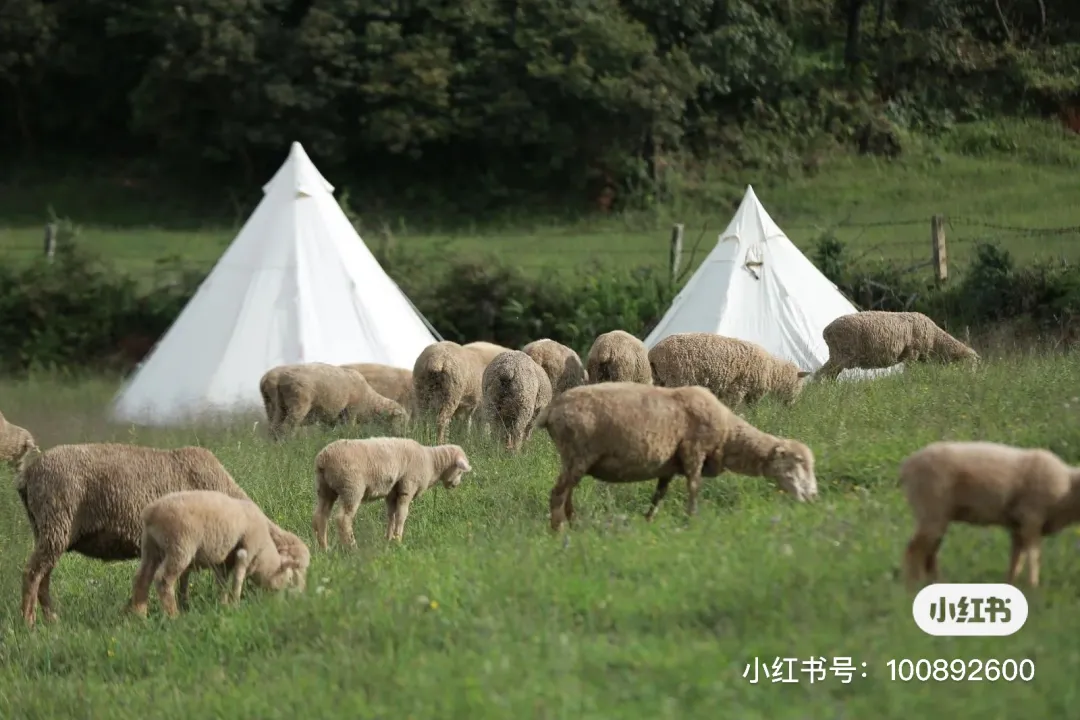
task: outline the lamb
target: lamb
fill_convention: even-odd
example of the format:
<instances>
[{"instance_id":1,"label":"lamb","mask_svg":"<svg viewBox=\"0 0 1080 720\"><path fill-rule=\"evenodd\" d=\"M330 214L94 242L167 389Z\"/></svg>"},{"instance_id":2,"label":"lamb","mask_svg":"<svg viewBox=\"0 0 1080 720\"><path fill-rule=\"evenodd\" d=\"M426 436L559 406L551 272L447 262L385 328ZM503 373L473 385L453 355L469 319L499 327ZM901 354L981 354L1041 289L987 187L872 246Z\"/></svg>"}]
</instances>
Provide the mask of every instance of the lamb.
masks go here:
<instances>
[{"instance_id":1,"label":"lamb","mask_svg":"<svg viewBox=\"0 0 1080 720\"><path fill-rule=\"evenodd\" d=\"M526 352L513 350L501 353L484 370L482 378L482 392L483 414L488 423L500 434L504 436L506 449L516 453L531 436L536 414L552 400L552 388L550 380L542 368Z\"/></svg>"},{"instance_id":2,"label":"lamb","mask_svg":"<svg viewBox=\"0 0 1080 720\"><path fill-rule=\"evenodd\" d=\"M0 412L0 462L6 462L17 471L24 461L30 457L38 448L31 433L27 430L6 420Z\"/></svg>"},{"instance_id":3,"label":"lamb","mask_svg":"<svg viewBox=\"0 0 1080 720\"><path fill-rule=\"evenodd\" d=\"M648 352L643 342L634 336L622 330L614 330L598 336L589 351L586 362L586 369L590 383L613 382L635 382L648 385L654 384L648 358Z\"/></svg>"},{"instance_id":4,"label":"lamb","mask_svg":"<svg viewBox=\"0 0 1080 720\"><path fill-rule=\"evenodd\" d=\"M343 367L359 371L377 393L398 403L410 413L414 410L414 401L412 375L412 370L376 363L356 363L343 365Z\"/></svg>"},{"instance_id":5,"label":"lamb","mask_svg":"<svg viewBox=\"0 0 1080 720\"><path fill-rule=\"evenodd\" d=\"M906 548L903 562L905 579L909 589L916 589L925 576L937 583L937 555L950 522L981 526L1003 526L1011 536L1011 552L1006 581L1013 584L1028 560L1030 586L1037 587L1039 583L1041 540L1080 520L1080 466L1070 466L1049 450L1021 448L990 442L939 441L928 444L903 460L899 468L899 481L915 520L916 528Z\"/></svg>"},{"instance_id":6,"label":"lamb","mask_svg":"<svg viewBox=\"0 0 1080 720\"><path fill-rule=\"evenodd\" d=\"M169 493L147 504L142 511L141 562L134 578L128 610L137 616L146 617L150 585L156 575L158 594L165 614L171 618L177 616L176 583L196 569L212 568L219 571L231 561L233 574L232 586L221 601L225 604L238 602L247 575L265 589L276 591L292 586L303 589L307 568L289 555L280 554L271 535L271 522L254 502L234 498L215 490L190 490Z\"/></svg>"},{"instance_id":7,"label":"lamb","mask_svg":"<svg viewBox=\"0 0 1080 720\"><path fill-rule=\"evenodd\" d=\"M36 543L25 567L22 595L22 612L28 627L35 623L35 601L40 604L44 618L49 621L57 619L49 591L52 571L63 554L70 551L107 562L139 558L143 526L140 513L147 504L170 492L192 489L215 490L237 499L249 499L210 450L198 447L163 449L123 444L106 443L58 445L39 454L16 475L16 489L23 504ZM183 577L180 586L181 601L186 603L187 587Z\"/></svg>"},{"instance_id":8,"label":"lamb","mask_svg":"<svg viewBox=\"0 0 1080 720\"><path fill-rule=\"evenodd\" d=\"M697 385L706 387L724 403L733 409L744 402L754 404L766 395L772 395L786 403L793 403L801 392L810 372L801 371L794 363L774 356L760 345L739 339L701 332L673 334L658 342L647 354L655 384L666 387Z\"/></svg>"},{"instance_id":9,"label":"lamb","mask_svg":"<svg viewBox=\"0 0 1080 720\"><path fill-rule=\"evenodd\" d=\"M800 442L770 436L753 428L720 402L707 388L696 386L665 388L626 382L612 382L574 388L555 398L538 416L534 427L546 428L560 456L562 469L550 496L550 524L556 531L573 516L572 492L585 474L606 482L619 483L658 479L646 520L653 520L674 476L679 473L688 479L687 515L694 515L702 477L715 477L727 468L740 473L769 476L800 501L812 500L818 494L811 451Z\"/></svg>"},{"instance_id":10,"label":"lamb","mask_svg":"<svg viewBox=\"0 0 1080 720\"><path fill-rule=\"evenodd\" d=\"M336 423L343 420L352 424L383 418L389 420L393 429L401 430L409 415L402 405L377 393L359 371L329 364L313 362L276 368L263 375L259 389L270 397L273 414L267 410L271 436L277 440L303 423L315 422Z\"/></svg>"},{"instance_id":11,"label":"lamb","mask_svg":"<svg viewBox=\"0 0 1080 720\"><path fill-rule=\"evenodd\" d=\"M466 454L459 445L425 446L412 439L383 437L378 438L336 440L324 447L315 457L316 503L312 524L319 547L324 550L328 547L327 524L335 501L340 498L343 505L337 519L341 545L352 547L356 545L352 527L354 517L361 503L381 498L385 499L387 511L387 540L402 541L405 523L412 501L439 481L447 488L455 488L461 483L463 475L472 469Z\"/></svg>"},{"instance_id":12,"label":"lamb","mask_svg":"<svg viewBox=\"0 0 1080 720\"><path fill-rule=\"evenodd\" d=\"M557 395L571 388L588 383L588 377L580 358L574 350L553 340L544 338L534 341L524 346L521 350L531 357L546 373L552 386L553 395Z\"/></svg>"},{"instance_id":13,"label":"lamb","mask_svg":"<svg viewBox=\"0 0 1080 720\"><path fill-rule=\"evenodd\" d=\"M451 341L441 341L427 346L418 357L413 367L413 380L416 412L435 416L438 443L445 443L451 420L455 417L464 417L467 429L471 429L473 417L482 400L482 376L496 346L489 343L474 343L463 346Z\"/></svg>"},{"instance_id":14,"label":"lamb","mask_svg":"<svg viewBox=\"0 0 1080 720\"><path fill-rule=\"evenodd\" d=\"M825 327L822 334L829 350L829 359L814 375L819 378L834 379L845 369L879 369L891 367L900 363L933 361L947 363L969 360L978 362L980 358L977 352L943 330L924 314L915 312L863 311L836 318Z\"/></svg>"}]
</instances>

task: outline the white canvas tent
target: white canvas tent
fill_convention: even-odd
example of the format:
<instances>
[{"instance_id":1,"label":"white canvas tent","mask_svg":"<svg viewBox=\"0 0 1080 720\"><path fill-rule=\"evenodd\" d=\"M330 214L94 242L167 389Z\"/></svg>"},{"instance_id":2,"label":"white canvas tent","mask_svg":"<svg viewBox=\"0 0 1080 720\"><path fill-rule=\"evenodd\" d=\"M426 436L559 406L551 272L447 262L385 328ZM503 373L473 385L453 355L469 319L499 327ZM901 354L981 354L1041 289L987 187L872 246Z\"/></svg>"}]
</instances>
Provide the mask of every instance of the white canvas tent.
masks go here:
<instances>
[{"instance_id":1,"label":"white canvas tent","mask_svg":"<svg viewBox=\"0 0 1080 720\"><path fill-rule=\"evenodd\" d=\"M199 288L154 349L113 400L113 419L147 425L179 425L197 416L230 414L262 410L258 381L265 371L279 364L318 361L336 364L370 362L411 369L418 354L438 336L375 259L333 197L333 186L319 173L300 144L294 142L284 164L263 188L263 198Z\"/></svg>"},{"instance_id":2,"label":"white canvas tent","mask_svg":"<svg viewBox=\"0 0 1080 720\"><path fill-rule=\"evenodd\" d=\"M708 332L758 343L774 355L792 361L803 371L815 371L826 362L829 353L821 332L834 318L858 311L842 294L795 246L764 209L751 187L747 186L742 202L714 248L675 298L667 312L644 341L648 349L672 333ZM903 366L882 370L845 370L840 378L866 377L893 372Z\"/></svg>"}]
</instances>

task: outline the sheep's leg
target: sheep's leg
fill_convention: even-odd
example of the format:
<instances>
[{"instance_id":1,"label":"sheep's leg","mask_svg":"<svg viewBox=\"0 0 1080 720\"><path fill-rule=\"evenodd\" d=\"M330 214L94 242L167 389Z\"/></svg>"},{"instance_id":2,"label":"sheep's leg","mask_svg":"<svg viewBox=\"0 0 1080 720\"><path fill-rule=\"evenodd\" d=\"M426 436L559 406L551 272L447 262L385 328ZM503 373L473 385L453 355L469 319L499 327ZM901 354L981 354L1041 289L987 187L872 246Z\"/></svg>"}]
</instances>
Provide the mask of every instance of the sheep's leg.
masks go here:
<instances>
[{"instance_id":1,"label":"sheep's leg","mask_svg":"<svg viewBox=\"0 0 1080 720\"><path fill-rule=\"evenodd\" d=\"M33 627L35 623L35 605L40 602L40 590L46 576L50 574L63 552L63 548L45 538L40 538L29 559L24 572L23 580L22 613L27 627ZM49 619L43 607L43 617Z\"/></svg>"},{"instance_id":2,"label":"sheep's leg","mask_svg":"<svg viewBox=\"0 0 1080 720\"><path fill-rule=\"evenodd\" d=\"M327 525L338 496L337 492L324 484L320 483L317 489L317 500L312 522L313 531L320 548L325 551L328 546Z\"/></svg>"},{"instance_id":3,"label":"sheep's leg","mask_svg":"<svg viewBox=\"0 0 1080 720\"><path fill-rule=\"evenodd\" d=\"M181 556L172 556L165 559L160 577L157 582L157 590L162 607L166 615L170 617L176 617L179 612L176 597L176 584L180 576L187 570L192 558L188 553Z\"/></svg>"},{"instance_id":4,"label":"sheep's leg","mask_svg":"<svg viewBox=\"0 0 1080 720\"><path fill-rule=\"evenodd\" d=\"M189 592L190 576L192 571L189 566L179 577L177 584L177 591L179 610L186 611L190 608L189 599Z\"/></svg>"},{"instance_id":5,"label":"sheep's leg","mask_svg":"<svg viewBox=\"0 0 1080 720\"><path fill-rule=\"evenodd\" d=\"M409 513L410 507L413 497L409 495L402 494L398 499L396 506L394 535L393 539L399 542L403 541L403 535L405 523Z\"/></svg>"},{"instance_id":6,"label":"sheep's leg","mask_svg":"<svg viewBox=\"0 0 1080 720\"><path fill-rule=\"evenodd\" d=\"M397 498L392 494L387 496L385 500L386 508L387 520L386 539L388 542L393 540L396 526L397 510Z\"/></svg>"},{"instance_id":7,"label":"sheep's leg","mask_svg":"<svg viewBox=\"0 0 1080 720\"><path fill-rule=\"evenodd\" d=\"M337 518L340 543L347 547L355 547L356 543L353 528L353 522L362 500L363 492L351 489L339 495L341 502L341 511Z\"/></svg>"},{"instance_id":8,"label":"sheep's leg","mask_svg":"<svg viewBox=\"0 0 1080 720\"><path fill-rule=\"evenodd\" d=\"M673 479L673 475L667 475L659 478L651 500L651 505L645 516L646 521L651 522L654 518L668 490Z\"/></svg>"},{"instance_id":9,"label":"sheep's leg","mask_svg":"<svg viewBox=\"0 0 1080 720\"><path fill-rule=\"evenodd\" d=\"M39 585L38 596L38 601L41 608L43 618L48 622L54 622L59 618L53 608L50 589L51 574L54 568L49 568L44 574Z\"/></svg>"},{"instance_id":10,"label":"sheep's leg","mask_svg":"<svg viewBox=\"0 0 1080 720\"><path fill-rule=\"evenodd\" d=\"M923 579L924 573L932 569L935 576L937 568L936 563L936 551L940 546L943 536L943 532L934 532L927 529L917 529L906 547L904 558L904 576L909 589L914 590Z\"/></svg>"},{"instance_id":11,"label":"sheep's leg","mask_svg":"<svg viewBox=\"0 0 1080 720\"><path fill-rule=\"evenodd\" d=\"M702 482L700 464L692 466L693 469L689 470L686 476L688 497L687 498L687 515L692 516L696 514L697 510L697 498Z\"/></svg>"},{"instance_id":12,"label":"sheep's leg","mask_svg":"<svg viewBox=\"0 0 1080 720\"><path fill-rule=\"evenodd\" d=\"M1039 578L1041 547L1041 528L1037 526L1021 526L1011 533L1012 544L1009 569L1007 575L1006 582L1013 584L1023 568L1026 560L1029 566L1029 581L1032 587L1038 587Z\"/></svg>"},{"instance_id":13,"label":"sheep's leg","mask_svg":"<svg viewBox=\"0 0 1080 720\"><path fill-rule=\"evenodd\" d=\"M437 444L445 444L451 420L455 416L456 407L453 407L444 405L439 408L436 419L437 439Z\"/></svg>"},{"instance_id":14,"label":"sheep's leg","mask_svg":"<svg viewBox=\"0 0 1080 720\"><path fill-rule=\"evenodd\" d=\"M161 558L156 554L145 553L137 571L133 583L131 597L126 609L133 614L145 618L148 613L149 592L153 579Z\"/></svg>"},{"instance_id":15,"label":"sheep's leg","mask_svg":"<svg viewBox=\"0 0 1080 720\"><path fill-rule=\"evenodd\" d=\"M574 487L579 483L585 472L574 466L564 467L551 492L549 504L550 516L550 526L553 531L558 531L564 523L568 521L573 512L571 495Z\"/></svg>"},{"instance_id":16,"label":"sheep's leg","mask_svg":"<svg viewBox=\"0 0 1080 720\"><path fill-rule=\"evenodd\" d=\"M943 538L938 538L926 553L924 568L926 575L930 583L936 583L939 577L937 560L939 551L943 541Z\"/></svg>"},{"instance_id":17,"label":"sheep's leg","mask_svg":"<svg viewBox=\"0 0 1080 720\"><path fill-rule=\"evenodd\" d=\"M236 554L236 560L234 568L231 592L227 593L223 598L222 604L237 603L241 597L243 585L251 563L251 559L246 549L240 548Z\"/></svg>"}]
</instances>

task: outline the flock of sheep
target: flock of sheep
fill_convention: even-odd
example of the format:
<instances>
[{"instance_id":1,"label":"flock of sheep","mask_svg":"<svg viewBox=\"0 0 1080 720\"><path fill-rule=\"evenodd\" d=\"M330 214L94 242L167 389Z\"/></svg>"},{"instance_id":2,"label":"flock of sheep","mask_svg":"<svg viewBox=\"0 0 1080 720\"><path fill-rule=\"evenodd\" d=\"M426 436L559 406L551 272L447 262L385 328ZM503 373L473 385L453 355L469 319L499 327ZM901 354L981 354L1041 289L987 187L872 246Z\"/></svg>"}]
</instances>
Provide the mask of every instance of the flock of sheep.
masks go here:
<instances>
[{"instance_id":1,"label":"flock of sheep","mask_svg":"<svg viewBox=\"0 0 1080 720\"><path fill-rule=\"evenodd\" d=\"M801 502L817 497L813 451L799 440L774 436L753 426L731 410L769 395L793 404L811 375L753 343L706 333L671 335L649 350L634 336L617 329L597 337L584 364L573 350L546 338L514 350L484 342L431 344L420 353L411 371L374 364L337 365L310 363L274 367L259 380L271 438L281 441L302 424L385 422L397 434L413 423L434 422L438 445L395 436L333 440L314 457L315 494L312 527L320 550L328 548L328 525L335 503L341 502L336 524L341 545L354 546L353 519L361 503L383 498L387 509L387 540L401 540L412 501L432 486L456 487L473 467L461 446L446 443L452 419L459 418L471 429L477 410L482 428L499 436L508 452L518 452L537 427L547 431L561 459L561 469L550 495L550 525L554 531L573 518L573 491L585 475L615 483L657 480L646 519L653 519L675 475L687 478L687 514L695 514L701 480L727 471L768 478ZM186 606L191 571L209 568L226 591L221 602L236 602L247 577L267 590L303 589L311 554L302 539L269 520L210 451L197 447L163 449L115 443L60 445L41 452L29 432L0 417L0 456L16 468L15 484L36 541L23 575L22 612L27 625L34 625L36 604L48 621L57 618L49 592L51 572L65 551L105 561L140 559L127 610L145 617L150 585L155 581L164 612L171 617ZM1012 583L1027 558L1031 584L1038 585L1040 538L1080 519L1080 472L1049 452L985 443L938 442L911 454L900 466L900 480L918 526L904 553L905 576L913 587L927 575L936 580L936 555L950 521L1006 526L1014 540L1007 580ZM867 311L837 318L823 332L831 357L813 376L833 380L842 370L886 368L902 362L979 361L977 353L920 314Z\"/></svg>"}]
</instances>

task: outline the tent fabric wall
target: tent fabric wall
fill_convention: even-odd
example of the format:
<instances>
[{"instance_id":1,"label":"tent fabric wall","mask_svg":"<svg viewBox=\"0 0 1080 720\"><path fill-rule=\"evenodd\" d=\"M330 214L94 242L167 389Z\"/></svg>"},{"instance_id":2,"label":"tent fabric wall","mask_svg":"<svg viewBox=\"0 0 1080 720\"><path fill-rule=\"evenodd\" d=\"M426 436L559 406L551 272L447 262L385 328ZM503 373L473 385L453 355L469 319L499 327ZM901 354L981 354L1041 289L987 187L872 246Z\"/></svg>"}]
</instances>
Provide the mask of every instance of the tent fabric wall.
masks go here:
<instances>
[{"instance_id":1,"label":"tent fabric wall","mask_svg":"<svg viewBox=\"0 0 1080 720\"><path fill-rule=\"evenodd\" d=\"M648 349L672 334L691 332L708 332L757 343L774 355L792 361L803 371L815 371L825 363L829 353L821 332L835 318L858 310L796 247L765 210L749 185L742 202L726 229L720 234L716 245L675 298L668 310L644 341ZM883 371L848 370L841 375L846 378L881 375Z\"/></svg>"},{"instance_id":2,"label":"tent fabric wall","mask_svg":"<svg viewBox=\"0 0 1080 720\"><path fill-rule=\"evenodd\" d=\"M410 369L419 353L436 339L427 324L368 249L332 195L334 188L319 172L299 143L293 143L287 160L263 188L264 197L194 295L148 357L118 393L112 407L112 419L148 425L175 425L203 416L259 411L263 407L257 383L265 371L280 364L318 361L336 364L372 362Z\"/></svg>"}]
</instances>

